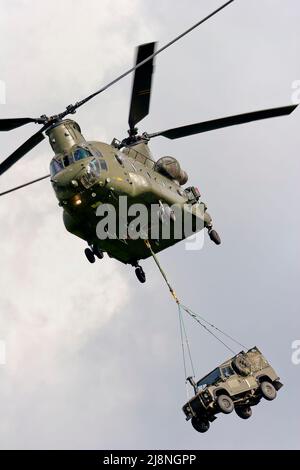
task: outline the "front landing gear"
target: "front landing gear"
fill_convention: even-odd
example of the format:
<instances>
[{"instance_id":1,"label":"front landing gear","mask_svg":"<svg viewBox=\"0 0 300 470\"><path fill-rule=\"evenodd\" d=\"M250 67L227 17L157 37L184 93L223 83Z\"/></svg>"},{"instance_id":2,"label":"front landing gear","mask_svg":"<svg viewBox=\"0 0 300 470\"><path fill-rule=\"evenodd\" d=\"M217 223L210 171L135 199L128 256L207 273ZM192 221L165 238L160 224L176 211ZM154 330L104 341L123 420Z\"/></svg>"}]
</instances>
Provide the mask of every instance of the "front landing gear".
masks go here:
<instances>
[{"instance_id":1,"label":"front landing gear","mask_svg":"<svg viewBox=\"0 0 300 470\"><path fill-rule=\"evenodd\" d=\"M137 263L133 264L133 265L135 268L135 273L137 278L141 283L145 283L146 281L146 275L142 267Z\"/></svg>"},{"instance_id":2,"label":"front landing gear","mask_svg":"<svg viewBox=\"0 0 300 470\"><path fill-rule=\"evenodd\" d=\"M91 264L95 263L96 259L95 257L99 258L97 259L101 259L105 256L104 255L103 251L96 246L97 245L92 245L90 248L86 248L84 251L86 257Z\"/></svg>"},{"instance_id":3,"label":"front landing gear","mask_svg":"<svg viewBox=\"0 0 300 470\"><path fill-rule=\"evenodd\" d=\"M216 245L220 245L221 243L221 239L219 235L216 230L213 229L211 225L209 228L208 226L208 234L210 238Z\"/></svg>"},{"instance_id":4,"label":"front landing gear","mask_svg":"<svg viewBox=\"0 0 300 470\"><path fill-rule=\"evenodd\" d=\"M94 244L92 250L94 255L99 259L103 259L104 255L103 251L100 249L95 245L94 247Z\"/></svg>"},{"instance_id":5,"label":"front landing gear","mask_svg":"<svg viewBox=\"0 0 300 470\"><path fill-rule=\"evenodd\" d=\"M85 255L87 259L90 263L95 263L95 256L93 252L90 248L86 248L84 251Z\"/></svg>"}]
</instances>

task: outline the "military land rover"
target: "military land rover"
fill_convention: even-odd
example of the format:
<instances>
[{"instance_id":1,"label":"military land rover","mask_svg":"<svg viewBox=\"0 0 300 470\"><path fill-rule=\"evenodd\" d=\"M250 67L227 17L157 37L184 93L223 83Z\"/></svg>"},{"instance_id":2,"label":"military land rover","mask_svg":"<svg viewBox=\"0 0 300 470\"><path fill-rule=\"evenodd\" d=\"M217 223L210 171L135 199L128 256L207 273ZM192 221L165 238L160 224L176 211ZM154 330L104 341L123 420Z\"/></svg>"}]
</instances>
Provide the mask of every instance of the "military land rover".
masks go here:
<instances>
[{"instance_id":1,"label":"military land rover","mask_svg":"<svg viewBox=\"0 0 300 470\"><path fill-rule=\"evenodd\" d=\"M277 374L256 346L246 352L243 351L232 358L226 361L196 383L190 376L188 379L194 389L195 396L186 403L183 407L183 411L186 416L186 420L191 420L193 427L199 432L204 433L209 429L210 423L216 419L216 414L220 413L229 414L234 410L241 419L249 419L252 413L251 407L257 405L263 397L270 401L276 398L277 392L283 385L280 381Z\"/></svg>"}]
</instances>

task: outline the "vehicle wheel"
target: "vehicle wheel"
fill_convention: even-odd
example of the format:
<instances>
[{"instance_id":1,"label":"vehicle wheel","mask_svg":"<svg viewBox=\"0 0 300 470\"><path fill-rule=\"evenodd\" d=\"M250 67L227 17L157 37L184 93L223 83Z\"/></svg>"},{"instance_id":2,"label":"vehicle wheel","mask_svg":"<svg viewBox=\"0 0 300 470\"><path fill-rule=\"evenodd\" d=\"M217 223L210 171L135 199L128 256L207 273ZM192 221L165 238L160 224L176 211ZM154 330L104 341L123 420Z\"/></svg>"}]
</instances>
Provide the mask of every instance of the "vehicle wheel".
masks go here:
<instances>
[{"instance_id":1,"label":"vehicle wheel","mask_svg":"<svg viewBox=\"0 0 300 470\"><path fill-rule=\"evenodd\" d=\"M265 381L261 383L260 388L262 395L266 400L271 401L275 399L277 395L276 389L274 388L273 384L267 381Z\"/></svg>"},{"instance_id":2,"label":"vehicle wheel","mask_svg":"<svg viewBox=\"0 0 300 470\"><path fill-rule=\"evenodd\" d=\"M236 413L239 417L243 419L247 419L251 417L252 415L252 410L250 406L246 406L244 407L236 407L235 409Z\"/></svg>"},{"instance_id":3,"label":"vehicle wheel","mask_svg":"<svg viewBox=\"0 0 300 470\"><path fill-rule=\"evenodd\" d=\"M86 257L90 263L95 263L95 258L94 254L91 250L90 248L86 248L84 251Z\"/></svg>"},{"instance_id":4,"label":"vehicle wheel","mask_svg":"<svg viewBox=\"0 0 300 470\"><path fill-rule=\"evenodd\" d=\"M220 245L221 244L221 240L219 235L216 230L212 229L208 232L210 238L216 245Z\"/></svg>"},{"instance_id":5,"label":"vehicle wheel","mask_svg":"<svg viewBox=\"0 0 300 470\"><path fill-rule=\"evenodd\" d=\"M99 259L103 259L104 255L103 251L100 249L95 245L94 247L93 245L93 252L95 256Z\"/></svg>"},{"instance_id":6,"label":"vehicle wheel","mask_svg":"<svg viewBox=\"0 0 300 470\"><path fill-rule=\"evenodd\" d=\"M195 430L201 433L207 432L209 430L210 426L210 424L208 420L197 418L199 417L193 417L191 421L193 426Z\"/></svg>"},{"instance_id":7,"label":"vehicle wheel","mask_svg":"<svg viewBox=\"0 0 300 470\"><path fill-rule=\"evenodd\" d=\"M244 355L238 355L233 359L232 364L233 369L240 375L245 376L249 375L251 372L251 364L247 357Z\"/></svg>"},{"instance_id":8,"label":"vehicle wheel","mask_svg":"<svg viewBox=\"0 0 300 470\"><path fill-rule=\"evenodd\" d=\"M228 414L232 412L234 408L234 405L232 399L227 395L220 395L219 397L218 395L217 402L218 406L221 412L225 414Z\"/></svg>"},{"instance_id":9,"label":"vehicle wheel","mask_svg":"<svg viewBox=\"0 0 300 470\"><path fill-rule=\"evenodd\" d=\"M136 266L135 273L138 279L141 283L145 283L146 281L146 276L144 271L142 267L140 266L138 266L137 268Z\"/></svg>"}]
</instances>

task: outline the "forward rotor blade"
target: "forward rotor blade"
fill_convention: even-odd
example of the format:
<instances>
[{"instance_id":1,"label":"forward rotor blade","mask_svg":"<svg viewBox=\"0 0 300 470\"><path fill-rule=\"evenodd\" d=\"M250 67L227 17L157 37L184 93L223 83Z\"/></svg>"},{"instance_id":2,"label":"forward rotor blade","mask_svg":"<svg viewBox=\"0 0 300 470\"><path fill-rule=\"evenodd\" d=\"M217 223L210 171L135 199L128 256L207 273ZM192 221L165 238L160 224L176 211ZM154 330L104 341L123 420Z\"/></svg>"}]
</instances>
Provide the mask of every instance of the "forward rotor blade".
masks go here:
<instances>
[{"instance_id":1,"label":"forward rotor blade","mask_svg":"<svg viewBox=\"0 0 300 470\"><path fill-rule=\"evenodd\" d=\"M50 174L44 176L31 181L18 186L5 191L1 193L0 192L0 196L3 196L10 193L25 187L31 185L35 183L43 180L50 177Z\"/></svg>"},{"instance_id":2,"label":"forward rotor blade","mask_svg":"<svg viewBox=\"0 0 300 470\"><path fill-rule=\"evenodd\" d=\"M170 129L156 133L148 134L149 139L150 138L158 136L163 136L170 139L175 139L222 128L247 123L253 121L277 117L279 116L288 115L296 109L298 105L291 105L289 106L269 109L258 111L222 118L199 123L184 126Z\"/></svg>"},{"instance_id":3,"label":"forward rotor blade","mask_svg":"<svg viewBox=\"0 0 300 470\"><path fill-rule=\"evenodd\" d=\"M33 118L10 118L8 119L0 119L0 131L9 131L22 126L26 124L34 122L35 123L43 123L42 119L38 118L39 119Z\"/></svg>"},{"instance_id":4,"label":"forward rotor blade","mask_svg":"<svg viewBox=\"0 0 300 470\"><path fill-rule=\"evenodd\" d=\"M20 159L37 145L45 138L42 132L46 129L46 125L44 127L37 132L37 133L32 136L25 142L7 158L1 163L0 164L0 175L4 173L5 172Z\"/></svg>"},{"instance_id":5,"label":"forward rotor blade","mask_svg":"<svg viewBox=\"0 0 300 470\"><path fill-rule=\"evenodd\" d=\"M132 89L131 101L128 121L130 129L133 129L137 123L141 121L149 112L153 67L154 58L153 58L135 70ZM136 61L136 65L154 54L156 42L152 42L146 44L140 45L137 50Z\"/></svg>"}]
</instances>

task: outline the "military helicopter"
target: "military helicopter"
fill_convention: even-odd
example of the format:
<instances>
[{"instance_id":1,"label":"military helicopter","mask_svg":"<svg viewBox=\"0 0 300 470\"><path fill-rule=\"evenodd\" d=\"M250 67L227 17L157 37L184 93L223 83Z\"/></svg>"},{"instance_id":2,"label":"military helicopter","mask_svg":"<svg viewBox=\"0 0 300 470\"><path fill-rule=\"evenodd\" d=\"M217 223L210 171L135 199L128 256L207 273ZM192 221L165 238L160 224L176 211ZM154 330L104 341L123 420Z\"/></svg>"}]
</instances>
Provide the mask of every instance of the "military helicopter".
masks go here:
<instances>
[{"instance_id":1,"label":"military helicopter","mask_svg":"<svg viewBox=\"0 0 300 470\"><path fill-rule=\"evenodd\" d=\"M167 221L175 223L174 213L169 208L177 204L182 210L190 212L194 220L201 222L200 228L206 228L212 241L218 245L222 242L217 232L213 229L211 217L206 209L206 205L201 201L198 189L192 186L183 188L189 178L175 158L167 156L155 160L149 148L149 142L152 138L160 136L171 139L176 139L212 130L278 116L288 115L295 109L296 105L263 110L187 125L153 133L139 133L136 125L149 114L154 58L163 48L157 51L155 41L138 46L134 67L105 87L73 105L69 105L62 113L49 117L0 119L0 131L9 131L29 123L34 123L42 125L41 129L32 136L0 164L0 176L45 138L44 133L48 136L54 155L50 164L50 174L2 193L3 195L49 177L56 196L63 211L63 222L68 231L86 241L89 246L83 251L89 262L94 263L96 258L102 259L105 253L121 262L132 265L140 282L144 283L147 279L139 261L148 258L151 254L143 238L133 239L129 235L120 239L115 233L105 239L99 239L96 228L99 221L97 210L99 206L108 203L119 209L119 196L127 196L128 207L137 203L150 207L154 204L158 205L161 224ZM75 110L133 70L134 73L128 121L129 125L128 136L122 140L113 139L112 144L86 140L77 122L65 116L75 113ZM177 243L179 239L171 236L167 238L159 237L153 242L153 251L156 253ZM200 24L231 2L226 4L201 21L196 26ZM184 233L180 239L186 238Z\"/></svg>"}]
</instances>

